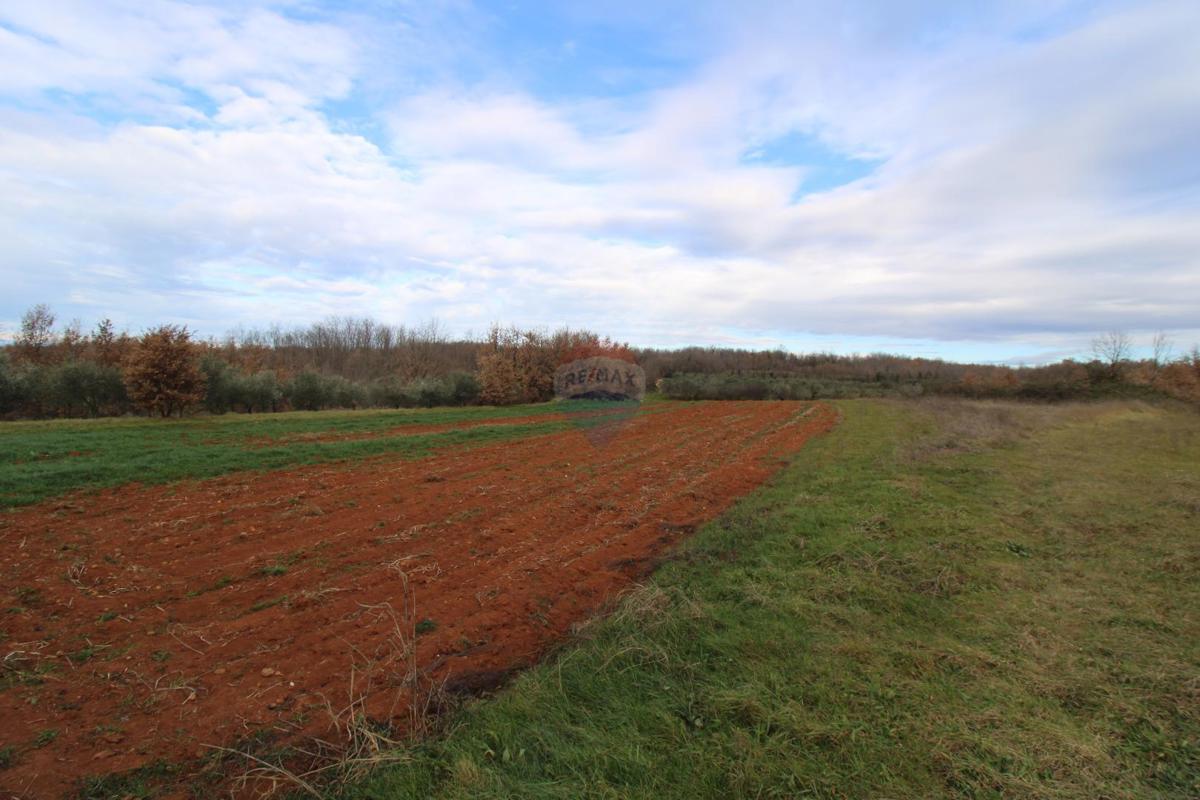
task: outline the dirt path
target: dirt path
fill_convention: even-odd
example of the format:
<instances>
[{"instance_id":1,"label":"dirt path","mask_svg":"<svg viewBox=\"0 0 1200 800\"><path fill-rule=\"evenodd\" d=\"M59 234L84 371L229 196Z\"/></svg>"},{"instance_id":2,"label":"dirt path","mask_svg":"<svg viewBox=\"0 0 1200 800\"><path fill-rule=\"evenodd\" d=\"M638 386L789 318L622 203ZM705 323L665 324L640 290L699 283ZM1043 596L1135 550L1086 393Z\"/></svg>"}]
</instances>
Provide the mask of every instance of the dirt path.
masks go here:
<instances>
[{"instance_id":1,"label":"dirt path","mask_svg":"<svg viewBox=\"0 0 1200 800\"><path fill-rule=\"evenodd\" d=\"M767 478L789 454L834 424L836 413L825 405L784 402L689 404L634 418L604 447L594 447L578 429L410 461L390 459L221 478L166 487L117 489L28 508L0 518L0 560L10 613L2 615L5 690L0 692L0 747L14 747L13 765L0 773L0 786L31 797L58 797L80 777L129 770L159 759L185 763L205 755L204 744L227 745L269 732L287 741L328 732L327 704L345 706L352 666L362 680L368 662L394 676L399 668L389 608L403 610L406 581L416 601L417 661L454 692L489 689L514 669L527 665L634 579L646 573L666 548ZM365 707L376 718L394 713L395 687L373 681Z\"/></svg>"}]
</instances>

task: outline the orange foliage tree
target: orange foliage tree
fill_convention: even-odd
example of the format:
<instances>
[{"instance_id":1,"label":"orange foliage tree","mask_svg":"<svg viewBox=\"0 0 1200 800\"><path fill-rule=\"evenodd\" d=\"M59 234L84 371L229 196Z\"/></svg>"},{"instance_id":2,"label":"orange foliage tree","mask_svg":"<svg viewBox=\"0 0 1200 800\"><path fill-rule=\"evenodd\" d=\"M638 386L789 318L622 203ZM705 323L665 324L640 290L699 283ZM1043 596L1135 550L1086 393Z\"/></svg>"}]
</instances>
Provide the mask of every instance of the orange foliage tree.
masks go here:
<instances>
[{"instance_id":1,"label":"orange foliage tree","mask_svg":"<svg viewBox=\"0 0 1200 800\"><path fill-rule=\"evenodd\" d=\"M580 358L603 355L633 362L634 358L628 346L587 331L560 330L549 336L539 332L493 326L477 357L481 403L499 405L545 401L554 396L554 371L561 365Z\"/></svg>"},{"instance_id":2,"label":"orange foliage tree","mask_svg":"<svg viewBox=\"0 0 1200 800\"><path fill-rule=\"evenodd\" d=\"M1173 397L1187 401L1200 403L1200 350L1194 350L1191 354L1165 366L1159 371L1154 384L1155 388Z\"/></svg>"},{"instance_id":3,"label":"orange foliage tree","mask_svg":"<svg viewBox=\"0 0 1200 800\"><path fill-rule=\"evenodd\" d=\"M147 331L137 342L125 363L124 378L127 391L134 403L152 413L167 417L177 413L181 416L186 408L197 403L204 397L205 380L198 364L198 352L186 327L165 325Z\"/></svg>"}]
</instances>

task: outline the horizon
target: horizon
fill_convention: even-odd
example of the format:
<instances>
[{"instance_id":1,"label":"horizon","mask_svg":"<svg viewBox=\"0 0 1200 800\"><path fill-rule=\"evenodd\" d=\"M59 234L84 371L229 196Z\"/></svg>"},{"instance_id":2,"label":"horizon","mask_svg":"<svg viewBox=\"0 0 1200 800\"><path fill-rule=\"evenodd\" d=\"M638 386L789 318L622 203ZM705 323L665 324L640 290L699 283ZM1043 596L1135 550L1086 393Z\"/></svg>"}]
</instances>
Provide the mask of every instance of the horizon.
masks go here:
<instances>
[{"instance_id":1,"label":"horizon","mask_svg":"<svg viewBox=\"0 0 1200 800\"><path fill-rule=\"evenodd\" d=\"M1069 362L1084 364L1105 360L1096 350L1102 336L1121 336L1128 345L1128 361L1134 362L1160 358L1168 360L1186 359L1198 346L1182 347L1168 336L1159 346L1165 345L1165 351L1156 353L1153 342L1142 343L1122 331L1106 331L1091 341L1085 352L1049 353L1041 360L1010 359L994 361L962 359L879 349L864 350L796 349L781 345L746 346L735 344L684 344L669 346L646 345L620 340L605 333L576 326L533 327L497 322L490 325L501 329L528 331L544 335L564 330L594 334L613 343L634 350L669 352L691 349L740 350L751 352L780 352L797 357L827 356L853 359L888 358L936 361L963 366L1005 367L1015 369L1035 368ZM449 343L484 343L488 331L449 332L435 317L415 324L395 323L371 318L329 316L323 319L303 324L268 323L261 326L239 326L219 334L205 334L183 326L193 341L214 347L246 345L239 341L249 335L269 335L274 329L285 333L302 333L314 325L366 320L381 326L404 328L419 339L433 329L441 341ZM103 317L89 326L79 319L63 320L55 316L53 331L57 341L70 326L86 337L94 335L101 322L113 320ZM114 326L113 333L135 339L161 325L176 325L169 322L134 330ZM11 332L0 330L0 349L15 344L16 336Z\"/></svg>"},{"instance_id":2,"label":"horizon","mask_svg":"<svg viewBox=\"0 0 1200 800\"><path fill-rule=\"evenodd\" d=\"M438 3L386 9L376 3L184 3L52 2L0 9L0 268L8 290L0 303L0 340L12 338L22 312L39 301L88 327L106 316L131 334L157 323L183 324L205 339L239 328L301 327L331 316L364 316L408 326L436 318L453 337L482 333L496 319L536 329L585 328L643 348L726 347L836 353L886 353L964 363L1028 365L1089 357L1091 340L1107 330L1127 331L1143 355L1154 333L1165 330L1181 353L1200 342L1200 52L1200 6L1182 1L1001 3L947 9L933 3L873 4L605 4L603 8L546 4Z\"/></svg>"}]
</instances>

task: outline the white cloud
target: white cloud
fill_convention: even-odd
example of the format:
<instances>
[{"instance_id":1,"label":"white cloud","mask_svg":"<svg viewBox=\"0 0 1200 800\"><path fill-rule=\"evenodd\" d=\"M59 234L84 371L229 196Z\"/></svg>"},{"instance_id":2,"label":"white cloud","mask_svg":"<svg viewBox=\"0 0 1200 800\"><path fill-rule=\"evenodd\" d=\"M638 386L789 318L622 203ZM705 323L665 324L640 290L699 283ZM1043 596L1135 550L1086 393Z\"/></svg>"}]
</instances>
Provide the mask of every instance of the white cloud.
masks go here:
<instances>
[{"instance_id":1,"label":"white cloud","mask_svg":"<svg viewBox=\"0 0 1200 800\"><path fill-rule=\"evenodd\" d=\"M142 322L175 314L213 334L242 322L299 321L332 313L365 313L410 320L436 315L465 331L497 320L588 325L639 341L723 341L730 331L862 336L1012 342L1013 353L1068 348L1104 328L1195 330L1200 301L1200 161L1192 151L1200 133L1200 12L1187 3L1161 3L1101 14L1074 29L1023 38L985 24L931 42L909 30L845 28L845 12L825 9L807 19L775 13L740 18L708 61L682 81L634 96L552 102L500 81L468 86L429 64L428 82L377 108L359 97L386 124L384 136L366 139L327 110L328 100L353 98L383 56L334 20L300 21L273 7L226 9L165 3L31 8L0 12L0 89L33 109L0 115L0 265L20 304L55 300L70 286L80 308ZM807 167L754 164L743 157L773 139L798 130L836 151L885 159L874 175L850 185L792 200ZM144 109L149 118L93 123L46 105L46 88L93 96L96 103ZM453 59L462 44L433 20L412 18L402 28L407 41L447 35ZM196 106L186 93L200 92L212 107Z\"/></svg>"}]
</instances>

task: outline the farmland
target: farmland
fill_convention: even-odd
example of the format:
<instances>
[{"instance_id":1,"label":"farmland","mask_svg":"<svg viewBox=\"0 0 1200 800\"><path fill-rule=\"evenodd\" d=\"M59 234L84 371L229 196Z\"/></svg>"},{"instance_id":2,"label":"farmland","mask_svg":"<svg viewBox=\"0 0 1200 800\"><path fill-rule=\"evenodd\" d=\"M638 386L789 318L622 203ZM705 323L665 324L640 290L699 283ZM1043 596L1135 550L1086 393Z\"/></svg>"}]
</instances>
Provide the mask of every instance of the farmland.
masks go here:
<instances>
[{"instance_id":1,"label":"farmland","mask_svg":"<svg viewBox=\"0 0 1200 800\"><path fill-rule=\"evenodd\" d=\"M651 401L627 420L590 405L574 415L553 404L496 409L300 414L161 422L23 423L10 426L3 539L5 678L0 694L0 786L31 797L211 797L236 775L258 770L247 792L268 788L285 766L319 794L352 800L441 797L1195 797L1200 789L1200 420L1192 409L1135 402L1035 405L1008 402L848 400L835 403ZM145 461L139 486L108 472L137 439L164 455ZM72 471L71 458L92 458L92 469Z\"/></svg>"},{"instance_id":2,"label":"farmland","mask_svg":"<svg viewBox=\"0 0 1200 800\"><path fill-rule=\"evenodd\" d=\"M195 775L211 763L204 745L228 746L265 738L288 744L325 734L341 708L403 728L423 724L422 717L399 713L425 691L419 677L437 685L439 697L468 696L496 687L649 571L668 548L760 484L805 442L833 426L837 413L826 405L779 403L650 404L628 419L585 404L564 415L561 406L422 412L308 415L171 422L21 423L5 429L3 540L5 683L0 695L1 746L9 755L3 786L48 797L113 774L163 765Z\"/></svg>"},{"instance_id":3,"label":"farmland","mask_svg":"<svg viewBox=\"0 0 1200 800\"><path fill-rule=\"evenodd\" d=\"M692 798L699 797L936 798L1191 798L1200 795L1200 424L1194 411L1121 403L1055 406L985 403L839 402L842 419L830 434L812 441L774 480L679 547L676 557L558 657L524 674L501 697L469 707L446 737L345 791L346 798Z\"/></svg>"}]
</instances>

